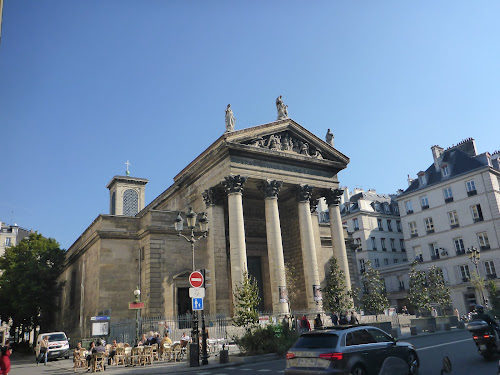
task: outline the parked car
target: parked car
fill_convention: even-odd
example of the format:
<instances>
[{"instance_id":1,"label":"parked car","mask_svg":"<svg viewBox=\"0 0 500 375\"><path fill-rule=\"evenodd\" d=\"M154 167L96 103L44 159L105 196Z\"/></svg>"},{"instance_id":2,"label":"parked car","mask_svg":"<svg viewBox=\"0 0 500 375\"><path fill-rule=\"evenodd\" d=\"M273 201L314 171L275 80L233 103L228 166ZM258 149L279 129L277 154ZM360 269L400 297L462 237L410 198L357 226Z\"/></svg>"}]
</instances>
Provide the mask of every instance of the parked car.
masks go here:
<instances>
[{"instance_id":1,"label":"parked car","mask_svg":"<svg viewBox=\"0 0 500 375\"><path fill-rule=\"evenodd\" d=\"M343 326L335 326L303 333L289 350L286 356L285 375L328 374L378 375L386 358L391 357L398 357L405 361L408 365L409 374L415 375L418 373L419 361L415 348L409 343L399 341L378 328L366 325L347 325Z\"/></svg>"},{"instance_id":2,"label":"parked car","mask_svg":"<svg viewBox=\"0 0 500 375\"><path fill-rule=\"evenodd\" d=\"M47 358L49 359L64 358L68 359L70 355L69 348L69 342L67 337L64 332L52 332L48 333L40 333L37 338L37 343L35 351L36 357L38 357L40 350L40 342L44 336L48 336L49 345L48 350Z\"/></svg>"}]
</instances>

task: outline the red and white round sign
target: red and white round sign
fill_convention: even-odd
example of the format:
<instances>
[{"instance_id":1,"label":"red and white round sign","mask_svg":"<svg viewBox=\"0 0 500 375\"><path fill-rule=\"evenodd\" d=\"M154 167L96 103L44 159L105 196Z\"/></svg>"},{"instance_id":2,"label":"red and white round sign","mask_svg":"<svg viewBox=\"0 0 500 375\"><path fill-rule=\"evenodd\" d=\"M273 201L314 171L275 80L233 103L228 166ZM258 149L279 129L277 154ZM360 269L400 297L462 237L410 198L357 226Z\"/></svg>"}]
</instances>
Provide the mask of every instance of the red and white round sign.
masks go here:
<instances>
[{"instance_id":1,"label":"red and white round sign","mask_svg":"<svg viewBox=\"0 0 500 375\"><path fill-rule=\"evenodd\" d=\"M199 271L195 271L191 273L189 277L189 281L192 287L197 288L202 286L203 284L203 276Z\"/></svg>"}]
</instances>

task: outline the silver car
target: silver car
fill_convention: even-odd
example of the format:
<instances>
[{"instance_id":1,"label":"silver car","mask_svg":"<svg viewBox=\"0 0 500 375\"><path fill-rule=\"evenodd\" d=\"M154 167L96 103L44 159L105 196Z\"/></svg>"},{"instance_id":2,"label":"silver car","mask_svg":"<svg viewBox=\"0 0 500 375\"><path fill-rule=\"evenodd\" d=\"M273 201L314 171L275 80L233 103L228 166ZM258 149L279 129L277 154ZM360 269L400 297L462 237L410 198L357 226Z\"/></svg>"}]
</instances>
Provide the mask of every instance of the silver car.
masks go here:
<instances>
[{"instance_id":1,"label":"silver car","mask_svg":"<svg viewBox=\"0 0 500 375\"><path fill-rule=\"evenodd\" d=\"M387 357L397 357L403 359L408 365L408 373L414 375L418 374L419 360L416 350L410 343L400 342L380 329L372 326L356 325L346 325L327 328L304 333L300 337L289 350L286 356L285 375L329 374L378 375L384 361Z\"/></svg>"}]
</instances>

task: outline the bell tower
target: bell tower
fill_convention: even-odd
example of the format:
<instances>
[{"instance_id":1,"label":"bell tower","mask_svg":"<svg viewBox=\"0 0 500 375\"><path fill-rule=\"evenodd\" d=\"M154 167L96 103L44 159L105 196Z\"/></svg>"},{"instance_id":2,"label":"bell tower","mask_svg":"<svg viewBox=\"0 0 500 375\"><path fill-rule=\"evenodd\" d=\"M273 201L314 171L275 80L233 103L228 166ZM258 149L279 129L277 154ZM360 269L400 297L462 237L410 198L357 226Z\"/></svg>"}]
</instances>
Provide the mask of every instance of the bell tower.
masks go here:
<instances>
[{"instance_id":1,"label":"bell tower","mask_svg":"<svg viewBox=\"0 0 500 375\"><path fill-rule=\"evenodd\" d=\"M112 180L108 183L107 187L110 193L110 209L109 213L112 215L127 216L134 216L145 207L145 185L149 182L147 179L130 177L127 168L127 176L114 176Z\"/></svg>"}]
</instances>

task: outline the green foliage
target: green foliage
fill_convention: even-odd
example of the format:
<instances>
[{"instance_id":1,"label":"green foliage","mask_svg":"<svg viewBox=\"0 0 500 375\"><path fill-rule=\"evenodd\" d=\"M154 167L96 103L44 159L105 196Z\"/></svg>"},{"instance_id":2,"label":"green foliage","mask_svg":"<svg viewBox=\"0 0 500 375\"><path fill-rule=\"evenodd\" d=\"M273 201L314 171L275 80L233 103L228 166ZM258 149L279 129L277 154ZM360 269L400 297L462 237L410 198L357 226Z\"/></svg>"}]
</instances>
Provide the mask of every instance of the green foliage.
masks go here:
<instances>
[{"instance_id":1,"label":"green foliage","mask_svg":"<svg viewBox=\"0 0 500 375\"><path fill-rule=\"evenodd\" d=\"M493 280L490 280L487 285L486 287L488 291L489 295L489 306L496 317L500 317L500 291L499 291L497 286Z\"/></svg>"},{"instance_id":2,"label":"green foliage","mask_svg":"<svg viewBox=\"0 0 500 375\"><path fill-rule=\"evenodd\" d=\"M384 281L380 277L380 273L371 267L371 261L366 262L365 272L363 273L361 278L365 289L361 300L361 304L365 313L380 314L389 307L389 302L386 295Z\"/></svg>"},{"instance_id":3,"label":"green foliage","mask_svg":"<svg viewBox=\"0 0 500 375\"><path fill-rule=\"evenodd\" d=\"M346 290L345 275L338 265L337 258L332 257L329 262L330 271L326 278L326 285L324 289L323 302L325 310L336 312L343 312L352 309L353 305L353 298L354 296L352 291Z\"/></svg>"},{"instance_id":4,"label":"green foliage","mask_svg":"<svg viewBox=\"0 0 500 375\"><path fill-rule=\"evenodd\" d=\"M4 255L0 256L0 268L2 272L0 278L0 316L2 320L12 319L15 327L23 326L25 331L40 325L42 330L49 325L51 314L59 309L56 302L63 284L56 281L63 268L65 257L65 252L59 248L58 242L53 239L48 239L37 233L31 233L29 237L24 239L16 246L7 248Z\"/></svg>"},{"instance_id":5,"label":"green foliage","mask_svg":"<svg viewBox=\"0 0 500 375\"><path fill-rule=\"evenodd\" d=\"M429 290L427 282L426 275L425 271L417 270L415 266L417 264L414 262L410 270L409 276L410 278L410 284L408 296L408 300L411 305L423 315L429 314L431 310L431 300L429 294Z\"/></svg>"},{"instance_id":6,"label":"green foliage","mask_svg":"<svg viewBox=\"0 0 500 375\"><path fill-rule=\"evenodd\" d=\"M478 274L476 270L473 270L470 277L470 282L473 287L478 291L480 298L480 299L484 298L484 292L486 289L486 283L484 279ZM483 304L484 302L485 301L481 301L478 303Z\"/></svg>"},{"instance_id":7,"label":"green foliage","mask_svg":"<svg viewBox=\"0 0 500 375\"><path fill-rule=\"evenodd\" d=\"M439 305L442 311L443 311L451 305L450 289L446 286L443 274L442 269L433 265L429 267L429 271L427 276L428 284L428 290L430 302Z\"/></svg>"},{"instance_id":8,"label":"green foliage","mask_svg":"<svg viewBox=\"0 0 500 375\"><path fill-rule=\"evenodd\" d=\"M280 325L276 326L272 325L268 325L264 327L258 327L248 332L243 336L239 338L234 338L235 342L239 347L242 352L246 355L259 355L269 353L273 353L284 354L293 344L299 336L297 332L289 329L287 325Z\"/></svg>"},{"instance_id":9,"label":"green foliage","mask_svg":"<svg viewBox=\"0 0 500 375\"><path fill-rule=\"evenodd\" d=\"M290 311L292 311L292 307L295 303L297 298L298 290L298 279L296 270L294 266L287 262L285 265L285 272L287 291L288 295L289 305Z\"/></svg>"},{"instance_id":10,"label":"green foliage","mask_svg":"<svg viewBox=\"0 0 500 375\"><path fill-rule=\"evenodd\" d=\"M258 318L259 316L257 308L260 302L258 286L257 282L253 277L248 275L248 272L244 272L242 282L236 289L234 292L235 300L235 313L233 319L236 326L245 327L250 330L252 326L258 323Z\"/></svg>"}]
</instances>

